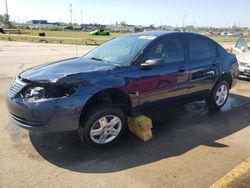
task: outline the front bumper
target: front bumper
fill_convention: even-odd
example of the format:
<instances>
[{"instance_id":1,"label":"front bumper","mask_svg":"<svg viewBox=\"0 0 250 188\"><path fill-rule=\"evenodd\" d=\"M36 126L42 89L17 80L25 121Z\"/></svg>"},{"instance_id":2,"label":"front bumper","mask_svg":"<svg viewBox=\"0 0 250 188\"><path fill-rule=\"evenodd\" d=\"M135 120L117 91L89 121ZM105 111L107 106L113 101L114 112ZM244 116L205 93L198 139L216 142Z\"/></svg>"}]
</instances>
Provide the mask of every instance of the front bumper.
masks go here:
<instances>
[{"instance_id":1,"label":"front bumper","mask_svg":"<svg viewBox=\"0 0 250 188\"><path fill-rule=\"evenodd\" d=\"M248 78L250 78L250 67L240 66L239 67L239 77Z\"/></svg>"},{"instance_id":2,"label":"front bumper","mask_svg":"<svg viewBox=\"0 0 250 188\"><path fill-rule=\"evenodd\" d=\"M54 99L46 100L39 102L32 103L28 102L24 99L20 98L21 97L12 98L8 96L6 102L7 100L7 105L9 109L11 120L16 124L23 128L33 131L47 132L51 132L70 131L78 129L81 113L83 106L88 100L88 96L75 96L65 97Z\"/></svg>"},{"instance_id":3,"label":"front bumper","mask_svg":"<svg viewBox=\"0 0 250 188\"><path fill-rule=\"evenodd\" d=\"M44 130L44 125L46 126L44 122L35 121L31 121L20 118L10 113L10 117L13 123L16 123L14 124L18 125L23 128L29 130L37 130L41 129Z\"/></svg>"}]
</instances>

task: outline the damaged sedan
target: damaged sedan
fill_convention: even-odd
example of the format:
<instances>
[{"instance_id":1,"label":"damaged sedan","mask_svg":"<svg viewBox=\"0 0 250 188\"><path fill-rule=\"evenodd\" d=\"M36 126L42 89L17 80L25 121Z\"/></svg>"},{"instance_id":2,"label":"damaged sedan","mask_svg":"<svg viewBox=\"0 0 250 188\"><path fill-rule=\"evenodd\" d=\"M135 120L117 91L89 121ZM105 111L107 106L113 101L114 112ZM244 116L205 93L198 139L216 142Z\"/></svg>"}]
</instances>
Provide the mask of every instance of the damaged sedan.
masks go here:
<instances>
[{"instance_id":1,"label":"damaged sedan","mask_svg":"<svg viewBox=\"0 0 250 188\"><path fill-rule=\"evenodd\" d=\"M235 84L234 80L238 75L238 64L235 55L229 53L216 42L204 36L196 34L183 32L144 32L119 37L107 42L81 57L64 60L32 68L21 73L14 78L7 95L7 103L12 121L23 128L33 131L49 132L78 130L81 140L88 145L102 146L117 142L126 130L128 117L140 114L147 110L177 104L191 102L197 100L206 100L211 109L217 110L223 107L227 100L230 88Z\"/></svg>"}]
</instances>

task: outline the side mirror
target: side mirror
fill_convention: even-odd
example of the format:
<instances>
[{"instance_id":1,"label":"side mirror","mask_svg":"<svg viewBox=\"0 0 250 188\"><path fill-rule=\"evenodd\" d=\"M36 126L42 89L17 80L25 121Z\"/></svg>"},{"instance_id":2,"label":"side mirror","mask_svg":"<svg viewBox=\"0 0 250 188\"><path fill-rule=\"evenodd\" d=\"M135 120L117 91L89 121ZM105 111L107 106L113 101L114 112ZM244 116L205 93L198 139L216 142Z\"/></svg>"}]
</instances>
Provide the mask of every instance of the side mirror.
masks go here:
<instances>
[{"instance_id":1,"label":"side mirror","mask_svg":"<svg viewBox=\"0 0 250 188\"><path fill-rule=\"evenodd\" d=\"M150 68L163 66L165 62L165 60L161 58L156 58L158 59L151 59L146 61L140 65L141 69L150 69Z\"/></svg>"}]
</instances>

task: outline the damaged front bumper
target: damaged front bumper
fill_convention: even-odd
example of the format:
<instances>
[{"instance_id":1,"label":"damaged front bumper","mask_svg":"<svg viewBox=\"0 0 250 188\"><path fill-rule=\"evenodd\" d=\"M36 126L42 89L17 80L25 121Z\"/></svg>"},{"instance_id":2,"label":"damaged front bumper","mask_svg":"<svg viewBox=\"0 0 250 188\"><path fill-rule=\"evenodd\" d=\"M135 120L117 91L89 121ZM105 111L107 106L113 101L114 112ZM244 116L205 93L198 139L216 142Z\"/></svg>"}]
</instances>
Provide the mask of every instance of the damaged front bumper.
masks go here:
<instances>
[{"instance_id":1,"label":"damaged front bumper","mask_svg":"<svg viewBox=\"0 0 250 188\"><path fill-rule=\"evenodd\" d=\"M71 95L73 96L52 99L46 100L42 100L39 102L30 102L22 98L18 97L7 97L7 104L12 121L16 124L23 128L34 131L49 132L70 131L78 129L82 108L89 98L89 95Z\"/></svg>"}]
</instances>

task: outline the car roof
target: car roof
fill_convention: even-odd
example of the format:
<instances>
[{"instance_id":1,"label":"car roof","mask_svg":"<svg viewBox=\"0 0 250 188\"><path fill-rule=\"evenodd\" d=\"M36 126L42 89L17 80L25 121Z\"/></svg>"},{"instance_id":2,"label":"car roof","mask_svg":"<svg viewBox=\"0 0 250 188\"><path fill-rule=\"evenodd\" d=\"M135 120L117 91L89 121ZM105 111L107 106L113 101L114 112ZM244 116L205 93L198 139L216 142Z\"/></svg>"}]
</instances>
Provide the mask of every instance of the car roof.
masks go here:
<instances>
[{"instance_id":1,"label":"car roof","mask_svg":"<svg viewBox=\"0 0 250 188\"><path fill-rule=\"evenodd\" d=\"M189 32L183 31L185 32L179 31L148 31L144 32L140 32L132 34L130 35L135 36L156 36L156 38L160 38L159 37L168 35L173 34L191 35L194 35L199 36L203 38L205 38L211 41L212 41L218 45L221 46L220 44L207 36L197 33L193 32Z\"/></svg>"},{"instance_id":2,"label":"car roof","mask_svg":"<svg viewBox=\"0 0 250 188\"><path fill-rule=\"evenodd\" d=\"M186 35L188 34L201 36L207 38L211 39L209 37L202 35L198 33L192 32L188 32L184 31L186 32L178 31L146 31L144 32L140 32L131 34L131 35L136 36L154 36L158 37L166 35L175 34L181 34Z\"/></svg>"},{"instance_id":3,"label":"car roof","mask_svg":"<svg viewBox=\"0 0 250 188\"><path fill-rule=\"evenodd\" d=\"M130 35L139 36L157 36L157 37L169 34L180 33L184 33L186 32L172 31L147 31L143 32L140 32L132 34Z\"/></svg>"}]
</instances>

